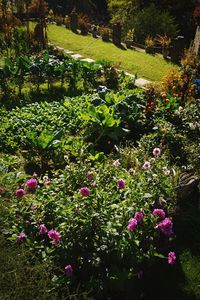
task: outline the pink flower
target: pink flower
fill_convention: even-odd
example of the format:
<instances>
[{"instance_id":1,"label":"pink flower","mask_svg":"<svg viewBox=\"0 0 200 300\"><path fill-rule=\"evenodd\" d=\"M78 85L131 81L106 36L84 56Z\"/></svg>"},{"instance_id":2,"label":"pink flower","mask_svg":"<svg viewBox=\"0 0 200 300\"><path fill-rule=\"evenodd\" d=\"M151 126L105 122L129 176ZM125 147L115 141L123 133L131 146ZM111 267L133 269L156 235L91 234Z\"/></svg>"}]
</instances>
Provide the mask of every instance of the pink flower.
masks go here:
<instances>
[{"instance_id":1,"label":"pink flower","mask_svg":"<svg viewBox=\"0 0 200 300\"><path fill-rule=\"evenodd\" d=\"M66 275L70 277L71 276L73 275L73 269L71 265L66 265L65 267L65 271Z\"/></svg>"},{"instance_id":2,"label":"pink flower","mask_svg":"<svg viewBox=\"0 0 200 300\"><path fill-rule=\"evenodd\" d=\"M119 179L117 183L118 188L121 189L125 188L125 181L123 179Z\"/></svg>"},{"instance_id":3,"label":"pink flower","mask_svg":"<svg viewBox=\"0 0 200 300\"><path fill-rule=\"evenodd\" d=\"M144 169L149 169L151 167L150 162L146 161L145 161L142 167Z\"/></svg>"},{"instance_id":4,"label":"pink flower","mask_svg":"<svg viewBox=\"0 0 200 300\"><path fill-rule=\"evenodd\" d=\"M92 171L88 171L86 177L90 180L92 180L94 177L94 173Z\"/></svg>"},{"instance_id":5,"label":"pink flower","mask_svg":"<svg viewBox=\"0 0 200 300\"><path fill-rule=\"evenodd\" d=\"M33 178L29 179L26 181L26 186L29 190L33 190L37 187L38 183L37 179Z\"/></svg>"},{"instance_id":6,"label":"pink flower","mask_svg":"<svg viewBox=\"0 0 200 300\"><path fill-rule=\"evenodd\" d=\"M154 209L152 214L155 216L158 216L161 220L165 218L165 213L163 209Z\"/></svg>"},{"instance_id":7,"label":"pink flower","mask_svg":"<svg viewBox=\"0 0 200 300\"><path fill-rule=\"evenodd\" d=\"M21 189L17 189L15 193L17 197L23 197L26 193L24 189L20 188Z\"/></svg>"},{"instance_id":8,"label":"pink flower","mask_svg":"<svg viewBox=\"0 0 200 300\"><path fill-rule=\"evenodd\" d=\"M136 219L135 218L131 218L129 221L127 228L129 231L134 231L136 228L138 223Z\"/></svg>"},{"instance_id":9,"label":"pink flower","mask_svg":"<svg viewBox=\"0 0 200 300\"><path fill-rule=\"evenodd\" d=\"M48 231L45 225L46 224L41 224L39 227L39 234L46 234Z\"/></svg>"},{"instance_id":10,"label":"pink flower","mask_svg":"<svg viewBox=\"0 0 200 300\"><path fill-rule=\"evenodd\" d=\"M153 154L155 157L160 156L161 152L160 148L154 148L153 150Z\"/></svg>"},{"instance_id":11,"label":"pink flower","mask_svg":"<svg viewBox=\"0 0 200 300\"><path fill-rule=\"evenodd\" d=\"M53 229L51 229L48 233L49 238L52 240L53 240L53 244L57 245L58 244L60 243L60 233L57 231Z\"/></svg>"},{"instance_id":12,"label":"pink flower","mask_svg":"<svg viewBox=\"0 0 200 300\"><path fill-rule=\"evenodd\" d=\"M24 241L27 236L24 232L21 232L17 237L16 241L18 242L16 243L20 243L24 242Z\"/></svg>"},{"instance_id":13,"label":"pink flower","mask_svg":"<svg viewBox=\"0 0 200 300\"><path fill-rule=\"evenodd\" d=\"M90 189L86 187L81 187L83 188L79 188L81 189L79 190L81 195L84 197L88 197L90 194L91 193Z\"/></svg>"},{"instance_id":14,"label":"pink flower","mask_svg":"<svg viewBox=\"0 0 200 300\"><path fill-rule=\"evenodd\" d=\"M115 167L119 167L121 164L119 160L120 159L118 159L114 161L113 164Z\"/></svg>"},{"instance_id":15,"label":"pink flower","mask_svg":"<svg viewBox=\"0 0 200 300\"><path fill-rule=\"evenodd\" d=\"M155 228L160 230L161 232L167 236L169 236L173 233L172 228L173 228L173 224L170 218L165 218L165 219L158 224L157 224Z\"/></svg>"},{"instance_id":16,"label":"pink flower","mask_svg":"<svg viewBox=\"0 0 200 300\"><path fill-rule=\"evenodd\" d=\"M139 222L143 221L144 215L142 212L136 212L134 216L134 219L138 220L136 221Z\"/></svg>"},{"instance_id":17,"label":"pink flower","mask_svg":"<svg viewBox=\"0 0 200 300\"><path fill-rule=\"evenodd\" d=\"M169 252L168 255L168 264L171 265L175 264L176 260L176 256L174 252Z\"/></svg>"}]
</instances>

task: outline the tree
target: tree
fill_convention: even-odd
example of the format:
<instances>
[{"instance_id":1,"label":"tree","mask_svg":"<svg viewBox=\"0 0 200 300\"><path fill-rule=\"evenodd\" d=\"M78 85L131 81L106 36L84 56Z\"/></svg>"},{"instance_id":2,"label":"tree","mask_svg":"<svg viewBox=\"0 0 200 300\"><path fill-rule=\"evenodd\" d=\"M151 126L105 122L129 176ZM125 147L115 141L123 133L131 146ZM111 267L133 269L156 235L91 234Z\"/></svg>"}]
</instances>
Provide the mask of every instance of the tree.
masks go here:
<instances>
[{"instance_id":1,"label":"tree","mask_svg":"<svg viewBox=\"0 0 200 300\"><path fill-rule=\"evenodd\" d=\"M153 4L151 4L151 5L143 9L134 16L132 22L133 27L135 30L135 34L139 42L143 42L146 37L146 36L150 35L154 37L158 34L159 35L165 35L171 37L175 37L178 33L178 26L175 21L175 20L168 11L162 11L159 9Z\"/></svg>"}]
</instances>

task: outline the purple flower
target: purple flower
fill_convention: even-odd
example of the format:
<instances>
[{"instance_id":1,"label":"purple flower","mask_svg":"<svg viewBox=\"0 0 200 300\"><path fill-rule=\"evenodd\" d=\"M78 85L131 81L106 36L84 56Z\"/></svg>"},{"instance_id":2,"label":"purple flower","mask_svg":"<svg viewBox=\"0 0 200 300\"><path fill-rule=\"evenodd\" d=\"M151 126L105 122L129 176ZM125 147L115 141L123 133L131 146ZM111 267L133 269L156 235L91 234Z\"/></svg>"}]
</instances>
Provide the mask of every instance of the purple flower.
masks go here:
<instances>
[{"instance_id":1,"label":"purple flower","mask_svg":"<svg viewBox=\"0 0 200 300\"><path fill-rule=\"evenodd\" d=\"M176 256L174 252L169 252L168 255L168 264L171 265L175 264L176 260Z\"/></svg>"},{"instance_id":2,"label":"purple flower","mask_svg":"<svg viewBox=\"0 0 200 300\"><path fill-rule=\"evenodd\" d=\"M154 209L152 214L155 216L158 216L161 220L165 218L165 213L163 209Z\"/></svg>"},{"instance_id":3,"label":"purple flower","mask_svg":"<svg viewBox=\"0 0 200 300\"><path fill-rule=\"evenodd\" d=\"M37 179L33 178L29 179L26 181L26 186L29 190L33 190L37 187L38 183Z\"/></svg>"},{"instance_id":4,"label":"purple flower","mask_svg":"<svg viewBox=\"0 0 200 300\"><path fill-rule=\"evenodd\" d=\"M144 170L145 168L145 170L150 168L151 167L150 162L146 161L145 161L142 167Z\"/></svg>"},{"instance_id":5,"label":"purple flower","mask_svg":"<svg viewBox=\"0 0 200 300\"><path fill-rule=\"evenodd\" d=\"M71 265L66 265L65 267L65 271L66 275L70 277L71 276L73 275L73 269Z\"/></svg>"},{"instance_id":6,"label":"purple flower","mask_svg":"<svg viewBox=\"0 0 200 300\"><path fill-rule=\"evenodd\" d=\"M155 228L160 230L161 232L167 236L169 236L173 233L172 228L173 228L173 224L170 218L165 218L165 219L158 224L157 224Z\"/></svg>"},{"instance_id":7,"label":"purple flower","mask_svg":"<svg viewBox=\"0 0 200 300\"><path fill-rule=\"evenodd\" d=\"M153 155L156 157L160 155L161 153L161 152L160 148L154 148L153 151Z\"/></svg>"},{"instance_id":8,"label":"purple flower","mask_svg":"<svg viewBox=\"0 0 200 300\"><path fill-rule=\"evenodd\" d=\"M56 245L60 243L60 233L57 231L53 229L51 229L48 233L49 238L54 242L52 243Z\"/></svg>"},{"instance_id":9,"label":"purple flower","mask_svg":"<svg viewBox=\"0 0 200 300\"><path fill-rule=\"evenodd\" d=\"M23 197L26 193L24 189L20 188L21 189L17 189L15 193L17 197Z\"/></svg>"},{"instance_id":10,"label":"purple flower","mask_svg":"<svg viewBox=\"0 0 200 300\"><path fill-rule=\"evenodd\" d=\"M92 171L88 171L86 176L87 176L88 179L91 180L94 178L94 173Z\"/></svg>"},{"instance_id":11,"label":"purple flower","mask_svg":"<svg viewBox=\"0 0 200 300\"><path fill-rule=\"evenodd\" d=\"M136 212L134 216L134 219L138 220L136 221L139 222L143 221L144 215L142 212Z\"/></svg>"},{"instance_id":12,"label":"purple flower","mask_svg":"<svg viewBox=\"0 0 200 300\"><path fill-rule=\"evenodd\" d=\"M125 187L125 181L123 179L119 179L117 183L117 187L120 189L126 188Z\"/></svg>"},{"instance_id":13,"label":"purple flower","mask_svg":"<svg viewBox=\"0 0 200 300\"><path fill-rule=\"evenodd\" d=\"M18 242L16 243L20 243L24 242L24 241L27 236L24 232L21 232L17 237L16 241Z\"/></svg>"},{"instance_id":14,"label":"purple flower","mask_svg":"<svg viewBox=\"0 0 200 300\"><path fill-rule=\"evenodd\" d=\"M119 160L120 159L118 159L114 161L113 164L116 168L120 166L121 164Z\"/></svg>"},{"instance_id":15,"label":"purple flower","mask_svg":"<svg viewBox=\"0 0 200 300\"><path fill-rule=\"evenodd\" d=\"M46 224L41 224L39 227L39 234L43 234L42 235L47 233L48 231L45 225Z\"/></svg>"},{"instance_id":16,"label":"purple flower","mask_svg":"<svg viewBox=\"0 0 200 300\"><path fill-rule=\"evenodd\" d=\"M129 221L127 228L129 231L134 231L136 228L138 223L136 219L135 218L131 218Z\"/></svg>"},{"instance_id":17,"label":"purple flower","mask_svg":"<svg viewBox=\"0 0 200 300\"><path fill-rule=\"evenodd\" d=\"M79 188L81 189L79 190L81 195L84 197L88 197L90 194L91 193L90 189L86 187L81 187L83 188Z\"/></svg>"}]
</instances>

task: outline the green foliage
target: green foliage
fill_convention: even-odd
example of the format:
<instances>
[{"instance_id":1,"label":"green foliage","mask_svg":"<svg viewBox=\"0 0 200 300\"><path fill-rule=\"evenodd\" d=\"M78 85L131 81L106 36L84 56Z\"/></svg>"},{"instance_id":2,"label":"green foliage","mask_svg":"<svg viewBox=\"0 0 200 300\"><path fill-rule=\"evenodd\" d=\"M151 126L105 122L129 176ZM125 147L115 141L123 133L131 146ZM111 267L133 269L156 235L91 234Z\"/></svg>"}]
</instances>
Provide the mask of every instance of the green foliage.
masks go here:
<instances>
[{"instance_id":1,"label":"green foliage","mask_svg":"<svg viewBox=\"0 0 200 300\"><path fill-rule=\"evenodd\" d=\"M113 160L92 163L88 159L87 164L81 160L74 163L66 158L66 170L61 170L50 179L50 185L45 185L45 179L39 179L39 185L34 193L28 191L21 201L14 196L9 207L8 214L4 219L4 233L12 241L16 239L16 235L23 230L27 233L27 238L24 245L36 254L39 260L54 265L54 273L57 277L59 285L68 286L74 289L80 280L85 290L89 290L92 286L92 294L99 298L103 297L111 286L113 280L120 285L129 281L133 283L138 271L145 265L155 261L165 259L166 253L157 251L157 244L160 239L160 232L154 228L157 220L151 213L153 207L160 197L168 198L166 210L170 213L173 202L173 172L170 177L165 175L162 170L166 163L165 155L152 162L152 169L146 171L141 168L145 158L141 153L135 153L138 161L138 166L135 175L129 173L124 162L126 158L126 152L122 151L120 157L122 164L119 168L113 167ZM44 223L48 229L55 228L61 233L61 244L57 246L53 245L47 236L39 234L39 223ZM142 211L145 215L144 221L139 224L136 232L129 232L127 228L128 222L136 211ZM68 262L73 265L75 276L74 280L63 279L64 267ZM90 197L81 197L79 189L83 186L88 186L91 191ZM122 177L126 183L125 189L120 191L117 187L117 182ZM92 171L93 179L87 178L87 171ZM24 180L22 176L17 179L24 185ZM8 191L14 195L14 185L12 190ZM96 285L102 287L95 290ZM119 289L114 288L113 292ZM148 190L151 185L151 191Z\"/></svg>"},{"instance_id":2,"label":"green foliage","mask_svg":"<svg viewBox=\"0 0 200 300\"><path fill-rule=\"evenodd\" d=\"M143 9L139 12L137 14L134 18L133 21L132 26L135 30L135 34L136 36L138 41L143 42L148 34L154 37L158 34L161 35L165 35L172 37L176 36L178 31L177 28L178 27L174 19L170 14L169 12L165 11L164 12L158 9L157 9L155 5L151 4L151 5Z\"/></svg>"}]
</instances>

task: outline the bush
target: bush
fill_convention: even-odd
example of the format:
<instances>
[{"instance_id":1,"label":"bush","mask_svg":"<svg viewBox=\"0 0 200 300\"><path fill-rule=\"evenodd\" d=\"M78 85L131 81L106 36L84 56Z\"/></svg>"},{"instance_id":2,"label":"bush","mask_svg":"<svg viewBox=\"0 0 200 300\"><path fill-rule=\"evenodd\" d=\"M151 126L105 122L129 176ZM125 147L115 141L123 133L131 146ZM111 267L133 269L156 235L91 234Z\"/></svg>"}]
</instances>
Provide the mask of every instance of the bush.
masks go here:
<instances>
[{"instance_id":1,"label":"bush","mask_svg":"<svg viewBox=\"0 0 200 300\"><path fill-rule=\"evenodd\" d=\"M174 19L170 14L170 13L166 11L164 12L160 10L153 4L151 4L151 5L145 8L140 11L134 16L132 25L135 30L135 34L138 41L142 43L144 43L145 38L148 34L154 37L158 34L161 35L165 35L172 37L176 36L178 32L178 27Z\"/></svg>"}]
</instances>

